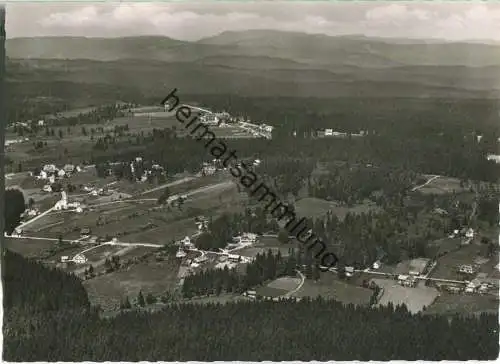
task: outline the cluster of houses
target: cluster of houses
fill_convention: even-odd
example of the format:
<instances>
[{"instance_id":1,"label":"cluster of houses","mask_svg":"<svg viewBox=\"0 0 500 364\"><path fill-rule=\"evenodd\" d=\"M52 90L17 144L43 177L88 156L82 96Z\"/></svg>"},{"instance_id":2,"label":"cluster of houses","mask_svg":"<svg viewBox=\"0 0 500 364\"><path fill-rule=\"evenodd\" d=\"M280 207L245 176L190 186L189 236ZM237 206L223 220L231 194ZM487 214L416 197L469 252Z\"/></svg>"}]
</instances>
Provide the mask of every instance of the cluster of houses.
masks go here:
<instances>
[{"instance_id":1,"label":"cluster of houses","mask_svg":"<svg viewBox=\"0 0 500 364\"><path fill-rule=\"evenodd\" d=\"M486 156L487 160L492 161L496 163L500 163L500 155L493 154L489 154Z\"/></svg>"},{"instance_id":2,"label":"cluster of houses","mask_svg":"<svg viewBox=\"0 0 500 364\"><path fill-rule=\"evenodd\" d=\"M98 188L90 186L84 186L82 189L86 192L87 192L92 196L99 196L108 195L113 192L109 190L106 187L102 188Z\"/></svg>"},{"instance_id":3,"label":"cluster of houses","mask_svg":"<svg viewBox=\"0 0 500 364\"><path fill-rule=\"evenodd\" d=\"M273 126L264 123L258 124L252 123L251 124L249 120L245 122L239 122L239 126L250 132L252 135L257 136L262 136L270 140L272 136L272 132L274 128Z\"/></svg>"},{"instance_id":4,"label":"cluster of houses","mask_svg":"<svg viewBox=\"0 0 500 364\"><path fill-rule=\"evenodd\" d=\"M6 139L5 142L5 147L7 147L13 144L16 144L24 142L29 141L29 138L25 137L24 138L10 139Z\"/></svg>"},{"instance_id":5,"label":"cluster of houses","mask_svg":"<svg viewBox=\"0 0 500 364\"><path fill-rule=\"evenodd\" d=\"M39 215L40 213L39 209L34 207L32 208L27 208L21 215L21 219L27 219L35 217Z\"/></svg>"},{"instance_id":6,"label":"cluster of houses","mask_svg":"<svg viewBox=\"0 0 500 364\"><path fill-rule=\"evenodd\" d=\"M70 177L73 174L81 171L82 170L80 166L76 166L72 164L67 164L60 168L57 167L53 164L47 164L39 171L40 172L36 171L30 174L34 175L37 180L41 180L49 182L42 187L42 191L50 193L54 191L54 185L57 180Z\"/></svg>"},{"instance_id":7,"label":"cluster of houses","mask_svg":"<svg viewBox=\"0 0 500 364\"><path fill-rule=\"evenodd\" d=\"M200 170L201 175L207 176L215 174L217 170L221 168L222 167L218 166L218 160L215 159L211 162L203 162L202 166L201 171Z\"/></svg>"},{"instance_id":8,"label":"cluster of houses","mask_svg":"<svg viewBox=\"0 0 500 364\"><path fill-rule=\"evenodd\" d=\"M367 135L367 132L362 130L358 133L351 133L334 131L333 129L325 129L321 134L322 134L326 137L338 137L343 138L351 136L352 137L362 137Z\"/></svg>"},{"instance_id":9,"label":"cluster of houses","mask_svg":"<svg viewBox=\"0 0 500 364\"><path fill-rule=\"evenodd\" d=\"M426 258L417 258L410 261L408 267L408 273L402 274L398 274L396 278L399 284L405 287L416 287L418 278L422 276L429 268L431 264L431 260Z\"/></svg>"},{"instance_id":10,"label":"cluster of houses","mask_svg":"<svg viewBox=\"0 0 500 364\"><path fill-rule=\"evenodd\" d=\"M222 160L218 159L214 159L210 162L203 162L201 169L199 173L204 176L211 175L215 174L218 171L223 170L227 170L227 168L224 164ZM247 168L250 167L257 167L263 162L259 159L250 159L243 162ZM238 162L234 165L237 167L242 167L242 162Z\"/></svg>"},{"instance_id":11,"label":"cluster of houses","mask_svg":"<svg viewBox=\"0 0 500 364\"><path fill-rule=\"evenodd\" d=\"M242 233L241 235L237 236L236 236L232 238L233 242L228 244L228 248L230 249L241 246L242 245L251 245L256 243L257 239L257 235L253 233Z\"/></svg>"},{"instance_id":12,"label":"cluster of houses","mask_svg":"<svg viewBox=\"0 0 500 364\"><path fill-rule=\"evenodd\" d=\"M487 294L491 290L498 286L498 280L483 277L481 273L478 276L470 281L466 281L465 285L461 284L447 284L441 285L441 288L451 293L460 294L460 293L473 294Z\"/></svg>"},{"instance_id":13,"label":"cluster of houses","mask_svg":"<svg viewBox=\"0 0 500 364\"><path fill-rule=\"evenodd\" d=\"M219 257L219 261L225 265L234 265L238 263L247 263L252 261L252 259L248 257L236 254L232 254L227 250L223 250ZM229 248L241 247L243 245L250 245L255 243L257 239L257 235L252 233L244 233L239 236L233 238L233 243L228 245ZM180 243L176 256L178 258L185 258L187 255L186 251L191 250L195 250L196 248L190 238L187 235ZM190 268L197 268L208 260L205 254L203 254L191 261L187 262ZM203 217L198 217L197 219L202 227L204 223L208 223L207 219Z\"/></svg>"},{"instance_id":14,"label":"cluster of houses","mask_svg":"<svg viewBox=\"0 0 500 364\"><path fill-rule=\"evenodd\" d=\"M136 182L146 182L151 175L164 175L167 173L162 166L154 162L152 164L150 169L144 168L143 158L139 156L134 159L136 160L131 161L129 165L131 174L136 177ZM143 173L139 175L136 170L140 165L143 169Z\"/></svg>"},{"instance_id":15,"label":"cluster of houses","mask_svg":"<svg viewBox=\"0 0 500 364\"><path fill-rule=\"evenodd\" d=\"M475 234L475 233L474 229L469 227L470 228L455 229L449 236L449 238L464 238L468 240L469 241L474 238Z\"/></svg>"},{"instance_id":16,"label":"cluster of houses","mask_svg":"<svg viewBox=\"0 0 500 364\"><path fill-rule=\"evenodd\" d=\"M82 254L75 255L71 260L69 256L61 256L60 261L61 259L61 263L68 263L72 262L78 264L84 264L87 262L87 258Z\"/></svg>"},{"instance_id":17,"label":"cluster of houses","mask_svg":"<svg viewBox=\"0 0 500 364\"><path fill-rule=\"evenodd\" d=\"M205 124L212 125L223 126L227 123L231 121L231 117L229 113L228 113L224 111L223 112L211 113L205 113L201 114L199 118L200 122Z\"/></svg>"}]
</instances>

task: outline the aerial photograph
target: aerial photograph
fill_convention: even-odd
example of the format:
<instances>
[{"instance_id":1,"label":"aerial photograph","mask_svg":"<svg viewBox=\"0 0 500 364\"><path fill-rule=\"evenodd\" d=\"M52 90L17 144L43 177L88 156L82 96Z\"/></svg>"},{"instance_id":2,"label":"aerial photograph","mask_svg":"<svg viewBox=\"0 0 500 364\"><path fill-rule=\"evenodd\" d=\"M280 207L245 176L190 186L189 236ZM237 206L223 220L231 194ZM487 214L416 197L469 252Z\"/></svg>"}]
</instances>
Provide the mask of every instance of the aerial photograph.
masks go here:
<instances>
[{"instance_id":1,"label":"aerial photograph","mask_svg":"<svg viewBox=\"0 0 500 364\"><path fill-rule=\"evenodd\" d=\"M0 209L2 361L11 362L39 362L388 361L495 360L499 358L500 120L500 3L477 2L219 1L153 2L9 2L0 8Z\"/></svg>"}]
</instances>

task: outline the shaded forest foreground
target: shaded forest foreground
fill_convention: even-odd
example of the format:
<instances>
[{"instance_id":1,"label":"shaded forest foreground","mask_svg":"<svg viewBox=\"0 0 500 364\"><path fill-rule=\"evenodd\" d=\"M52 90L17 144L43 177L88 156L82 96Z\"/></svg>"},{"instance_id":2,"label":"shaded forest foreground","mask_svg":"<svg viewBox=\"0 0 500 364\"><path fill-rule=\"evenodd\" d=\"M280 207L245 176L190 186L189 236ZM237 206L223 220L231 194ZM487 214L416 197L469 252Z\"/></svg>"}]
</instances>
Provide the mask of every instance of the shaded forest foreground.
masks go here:
<instances>
[{"instance_id":1,"label":"shaded forest foreground","mask_svg":"<svg viewBox=\"0 0 500 364\"><path fill-rule=\"evenodd\" d=\"M7 251L4 257L5 270L4 277L4 359L10 361L154 361L275 360L388 360L395 359L418 360L490 360L498 357L498 315L483 315L476 317L445 317L412 315L403 307L390 307L373 309L357 308L326 300L304 300L300 302L243 302L224 305L173 305L161 312L152 314L129 311L111 319L101 319L97 310L90 307L86 293L78 278L59 271L48 269L37 263Z\"/></svg>"}]
</instances>

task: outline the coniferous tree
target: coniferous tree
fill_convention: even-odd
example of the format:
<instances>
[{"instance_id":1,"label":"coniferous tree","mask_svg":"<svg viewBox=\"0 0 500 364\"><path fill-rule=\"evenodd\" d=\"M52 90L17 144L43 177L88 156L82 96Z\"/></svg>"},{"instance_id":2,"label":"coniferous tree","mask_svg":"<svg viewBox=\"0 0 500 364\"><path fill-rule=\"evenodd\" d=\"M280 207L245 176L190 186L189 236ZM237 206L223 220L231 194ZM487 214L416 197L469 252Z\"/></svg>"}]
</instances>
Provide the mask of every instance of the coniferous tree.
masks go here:
<instances>
[{"instance_id":1,"label":"coniferous tree","mask_svg":"<svg viewBox=\"0 0 500 364\"><path fill-rule=\"evenodd\" d=\"M145 305L145 300L143 296L142 291L139 291L137 299L137 304L142 307L146 306Z\"/></svg>"}]
</instances>

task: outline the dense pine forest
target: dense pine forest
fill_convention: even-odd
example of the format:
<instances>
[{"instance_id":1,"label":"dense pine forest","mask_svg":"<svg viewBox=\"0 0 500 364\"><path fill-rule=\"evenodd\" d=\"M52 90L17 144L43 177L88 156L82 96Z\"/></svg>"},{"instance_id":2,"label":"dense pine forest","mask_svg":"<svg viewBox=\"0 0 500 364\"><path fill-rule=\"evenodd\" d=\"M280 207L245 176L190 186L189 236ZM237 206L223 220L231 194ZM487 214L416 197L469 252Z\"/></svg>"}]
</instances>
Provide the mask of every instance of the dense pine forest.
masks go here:
<instances>
[{"instance_id":1,"label":"dense pine forest","mask_svg":"<svg viewBox=\"0 0 500 364\"><path fill-rule=\"evenodd\" d=\"M4 257L4 359L10 361L121 361L254 360L368 360L415 359L438 360L496 359L498 355L498 315L483 315L476 317L447 317L412 315L403 306L372 309L346 306L334 301L320 299L295 302L243 302L227 304L172 304L162 311L154 314L131 311L110 319L100 319L98 310L90 307L85 291L77 278L62 272L45 268L40 264L7 251Z\"/></svg>"}]
</instances>

